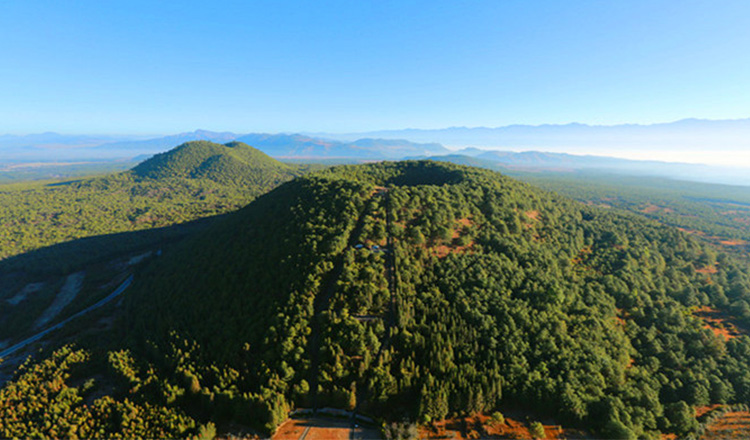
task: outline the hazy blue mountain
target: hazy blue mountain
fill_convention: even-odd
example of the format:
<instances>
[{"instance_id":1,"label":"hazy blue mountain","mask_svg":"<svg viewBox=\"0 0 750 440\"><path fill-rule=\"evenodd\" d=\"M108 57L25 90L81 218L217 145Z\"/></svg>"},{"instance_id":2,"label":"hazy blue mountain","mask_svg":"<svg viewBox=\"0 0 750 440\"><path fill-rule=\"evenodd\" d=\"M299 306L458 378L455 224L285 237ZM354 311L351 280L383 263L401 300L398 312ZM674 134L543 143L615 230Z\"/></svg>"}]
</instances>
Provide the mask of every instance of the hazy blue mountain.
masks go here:
<instances>
[{"instance_id":1,"label":"hazy blue mountain","mask_svg":"<svg viewBox=\"0 0 750 440\"><path fill-rule=\"evenodd\" d=\"M246 143L273 157L300 160L394 160L451 155L474 157L507 168L543 169L560 171L591 170L639 175L651 175L707 182L750 185L748 170L723 167L670 163L675 161L701 162L695 158L711 158L710 151L721 157L734 157L739 165L750 160L750 119L716 121L688 119L666 124L640 125L593 126L582 124L552 125L516 125L494 128L479 127L475 128L457 127L434 130L411 129L349 134L283 134L214 132L202 130L149 139L118 139L104 136L74 136L52 133L24 136L0 136L0 162L66 161L143 157L159 153L186 142L204 140L223 144L234 140ZM651 157L667 161L648 161L620 159L610 156ZM458 151L446 149L442 144L465 147Z\"/></svg>"},{"instance_id":2,"label":"hazy blue mountain","mask_svg":"<svg viewBox=\"0 0 750 440\"><path fill-rule=\"evenodd\" d=\"M0 162L9 162L21 160L49 160L70 159L80 157L81 153L100 144L138 139L134 136L94 135L69 135L50 132L36 134L22 135L0 135Z\"/></svg>"},{"instance_id":3,"label":"hazy blue mountain","mask_svg":"<svg viewBox=\"0 0 750 440\"><path fill-rule=\"evenodd\" d=\"M388 139L398 138L418 142L437 142L452 146L471 146L546 149L550 148L615 147L645 148L656 146L663 148L733 148L750 147L750 119L728 120L712 120L686 119L674 122L646 125L630 124L603 126L574 123L561 125L512 125L493 128L483 127L453 127L441 129L406 129L344 134L318 134L322 136L345 141L363 137L374 137Z\"/></svg>"},{"instance_id":4,"label":"hazy blue mountain","mask_svg":"<svg viewBox=\"0 0 750 440\"><path fill-rule=\"evenodd\" d=\"M52 133L24 136L0 136L0 162L14 160L85 160L144 157L163 152L183 143L201 140L224 144L235 140L246 143L272 156L287 158L308 158L323 159L340 158L373 160L380 159L400 159L406 156L444 154L451 151L436 143L415 143L407 140L366 138L348 142L344 142L296 134L269 134L257 133L243 134L198 130L174 135L144 139L119 139L115 137L68 136Z\"/></svg>"},{"instance_id":5,"label":"hazy blue mountain","mask_svg":"<svg viewBox=\"0 0 750 440\"><path fill-rule=\"evenodd\" d=\"M373 159L398 159L412 155L446 154L450 151L438 143L421 144L399 139L392 140L364 138L350 142L343 142L313 137L297 134L249 134L240 137L236 140L249 144L271 156L287 158L350 158Z\"/></svg>"},{"instance_id":6,"label":"hazy blue mountain","mask_svg":"<svg viewBox=\"0 0 750 440\"><path fill-rule=\"evenodd\" d=\"M529 171L559 172L563 173L583 171L641 176L657 176L683 180L738 185L750 185L750 176L745 169L693 164L652 161L641 161L599 156L566 154L535 151L518 152L486 150L476 156L461 154L422 156L411 157L415 159L426 159L506 171L512 170Z\"/></svg>"},{"instance_id":7,"label":"hazy blue mountain","mask_svg":"<svg viewBox=\"0 0 750 440\"><path fill-rule=\"evenodd\" d=\"M104 144L97 147L97 153L108 155L120 155L133 156L145 154L153 154L165 151L183 143L193 141L202 140L220 143L226 143L234 140L240 135L229 132L216 132L205 130L196 130L192 132L188 132L157 138L134 141L128 141Z\"/></svg>"}]
</instances>

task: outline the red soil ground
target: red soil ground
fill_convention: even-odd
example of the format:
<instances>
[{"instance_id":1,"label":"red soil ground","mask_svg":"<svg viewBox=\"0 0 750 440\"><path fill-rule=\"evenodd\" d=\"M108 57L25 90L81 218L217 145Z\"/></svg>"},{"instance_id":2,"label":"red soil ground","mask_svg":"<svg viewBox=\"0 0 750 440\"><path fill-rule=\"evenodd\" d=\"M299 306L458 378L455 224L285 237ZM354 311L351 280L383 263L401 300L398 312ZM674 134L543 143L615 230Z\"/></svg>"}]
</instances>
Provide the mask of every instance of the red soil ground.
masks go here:
<instances>
[{"instance_id":1,"label":"red soil ground","mask_svg":"<svg viewBox=\"0 0 750 440\"><path fill-rule=\"evenodd\" d=\"M750 438L750 413L745 411L739 412L729 412L717 420L707 426L705 434L701 438L705 440L726 439L745 439Z\"/></svg>"},{"instance_id":2,"label":"red soil ground","mask_svg":"<svg viewBox=\"0 0 750 440\"><path fill-rule=\"evenodd\" d=\"M490 416L483 414L478 414L468 417L438 421L419 429L419 439L448 439L467 440L480 438L485 439L532 439L528 425L516 419L506 416L504 425L493 421ZM582 439L589 438L585 433L575 430L565 429L558 425L544 423L546 438L551 439Z\"/></svg>"},{"instance_id":3,"label":"red soil ground","mask_svg":"<svg viewBox=\"0 0 750 440\"><path fill-rule=\"evenodd\" d=\"M704 328L710 329L716 336L721 338L727 341L744 333L731 321L731 317L719 310L707 306L703 306L694 310L693 314L704 322Z\"/></svg>"},{"instance_id":4,"label":"red soil ground","mask_svg":"<svg viewBox=\"0 0 750 440\"><path fill-rule=\"evenodd\" d=\"M718 272L717 268L714 266L709 266L698 269L696 269L695 272L705 274L714 274Z\"/></svg>"},{"instance_id":5,"label":"red soil ground","mask_svg":"<svg viewBox=\"0 0 750 440\"><path fill-rule=\"evenodd\" d=\"M747 241L743 240L720 240L719 243L726 246L738 246L747 245L748 243Z\"/></svg>"},{"instance_id":6,"label":"red soil ground","mask_svg":"<svg viewBox=\"0 0 750 440\"><path fill-rule=\"evenodd\" d=\"M310 418L289 419L278 428L276 432L272 437L272 440L300 440L304 434L304 440L337 440L362 439L377 439L381 438L380 433L375 429L369 427L365 428L360 425L356 428L352 429L351 423L348 419L325 418L312 417Z\"/></svg>"},{"instance_id":7,"label":"red soil ground","mask_svg":"<svg viewBox=\"0 0 750 440\"><path fill-rule=\"evenodd\" d=\"M700 417L722 406L721 404L712 404L714 405L704 406L700 406L695 408L695 412L696 418Z\"/></svg>"},{"instance_id":8,"label":"red soil ground","mask_svg":"<svg viewBox=\"0 0 750 440\"><path fill-rule=\"evenodd\" d=\"M538 212L540 211L533 210L531 211L529 211L525 212L526 217L533 220L539 220L540 213Z\"/></svg>"},{"instance_id":9,"label":"red soil ground","mask_svg":"<svg viewBox=\"0 0 750 440\"><path fill-rule=\"evenodd\" d=\"M454 241L467 233L469 229L475 226L473 222L470 218L463 218L455 220L457 224L453 229L451 240L451 243L447 243L436 245L431 247L433 253L439 258L443 258L452 253L460 253L465 252L473 246L474 242L472 241L463 246L460 246L453 244Z\"/></svg>"}]
</instances>

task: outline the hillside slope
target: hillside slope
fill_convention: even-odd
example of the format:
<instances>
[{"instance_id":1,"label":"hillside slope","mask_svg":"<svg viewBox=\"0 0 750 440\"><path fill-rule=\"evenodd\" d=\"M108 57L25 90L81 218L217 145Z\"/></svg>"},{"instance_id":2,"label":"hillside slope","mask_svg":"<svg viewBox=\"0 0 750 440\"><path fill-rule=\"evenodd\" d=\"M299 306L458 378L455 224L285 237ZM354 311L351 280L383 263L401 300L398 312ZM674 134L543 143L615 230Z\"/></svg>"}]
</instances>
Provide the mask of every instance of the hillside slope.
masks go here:
<instances>
[{"instance_id":1,"label":"hillside slope","mask_svg":"<svg viewBox=\"0 0 750 440\"><path fill-rule=\"evenodd\" d=\"M105 176L55 184L33 184L0 187L0 223L4 224L0 237L0 259L42 247L84 237L165 226L236 209L248 203L257 196L302 173L302 168L288 166L247 145L235 142L224 145L203 141L184 143L170 151L150 158L129 171Z\"/></svg>"},{"instance_id":2,"label":"hillside slope","mask_svg":"<svg viewBox=\"0 0 750 440\"><path fill-rule=\"evenodd\" d=\"M14 187L0 187L0 274L0 330L0 347L28 334L44 309L52 304L56 280L98 262L114 260L134 251L152 252L170 242L182 239L191 228L187 222L232 211L302 172L302 168L285 165L244 144L234 143L224 145L207 142L191 142L145 161L130 171L97 178L44 186L39 184ZM27 295L23 293L26 286L45 285L47 289ZM71 314L77 310L80 301L74 301L69 308ZM22 301L5 302L13 298L26 298Z\"/></svg>"},{"instance_id":3,"label":"hillside slope","mask_svg":"<svg viewBox=\"0 0 750 440\"><path fill-rule=\"evenodd\" d=\"M167 152L156 155L133 168L132 172L136 177L153 179L178 178L209 179L223 184L238 185L245 185L277 183L283 180L287 180L294 175L292 168L241 142L231 142L224 145L205 141L191 141L183 144Z\"/></svg>"},{"instance_id":4,"label":"hillside slope","mask_svg":"<svg viewBox=\"0 0 750 440\"><path fill-rule=\"evenodd\" d=\"M489 171L432 162L402 162L339 167L287 182L164 256L139 275L126 297L122 320L111 335L84 344L95 359L109 359L108 366L91 364L62 384L69 389L98 371L104 378L87 393L102 393L154 407L191 421L164 431L173 436L192 434L200 423L245 423L271 432L294 407L338 407L392 420L410 419L426 422L454 415L510 408L527 409L532 417L554 417L564 424L587 427L607 438L657 437L664 431L684 436L698 428L694 408L716 403L747 402L750 397L750 340L741 330L750 327L750 279L746 266L677 230L639 217L595 209ZM7 387L0 392L0 421L13 417L34 423L32 414L15 408ZM735 331L725 338L720 325L731 326Z\"/></svg>"}]
</instances>

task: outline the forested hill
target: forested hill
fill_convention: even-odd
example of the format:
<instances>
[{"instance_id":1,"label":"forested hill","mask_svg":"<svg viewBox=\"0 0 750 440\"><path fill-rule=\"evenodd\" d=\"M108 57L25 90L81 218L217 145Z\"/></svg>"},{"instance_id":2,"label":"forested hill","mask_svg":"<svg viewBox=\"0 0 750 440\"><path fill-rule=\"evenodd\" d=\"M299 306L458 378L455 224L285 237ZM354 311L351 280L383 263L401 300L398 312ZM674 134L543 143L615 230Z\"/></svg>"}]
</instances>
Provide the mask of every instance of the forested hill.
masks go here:
<instances>
[{"instance_id":1,"label":"forested hill","mask_svg":"<svg viewBox=\"0 0 750 440\"><path fill-rule=\"evenodd\" d=\"M0 186L0 224L4 225L0 233L0 259L46 246L85 237L166 226L234 210L244 206L256 197L306 171L303 167L286 165L245 144L233 142L225 145L204 141L185 143L165 153L159 154L141 163L131 170L106 176L52 184L35 183L12 186Z\"/></svg>"},{"instance_id":2,"label":"forested hill","mask_svg":"<svg viewBox=\"0 0 750 440\"><path fill-rule=\"evenodd\" d=\"M216 181L224 184L241 185L276 182L287 180L295 174L292 168L241 142L232 142L224 145L206 141L191 141L183 144L167 152L158 154L136 166L131 172L136 176L154 179L175 178L204 178Z\"/></svg>"},{"instance_id":3,"label":"forested hill","mask_svg":"<svg viewBox=\"0 0 750 440\"><path fill-rule=\"evenodd\" d=\"M750 340L743 331L750 326L750 277L746 266L679 231L637 216L596 209L485 170L432 162L400 162L338 167L298 178L277 188L154 261L137 279L126 295L120 320L111 332L80 343L80 351L62 350L44 363L31 365L0 393L0 437L64 431L74 423L80 436L102 435L85 427L126 436L185 436L197 433L199 425L211 421L221 426L244 424L271 431L296 407L333 407L350 409L382 419L427 422L461 414L523 408L532 420L551 416L564 425L586 427L602 438L658 438L661 432L685 436L699 428L695 410L716 403L747 403L750 399ZM60 408L52 422L38 417L45 402ZM118 415L124 405L132 414L153 413L140 421ZM33 393L36 406L18 406L19 398ZM38 431L18 431L24 423Z\"/></svg>"}]
</instances>

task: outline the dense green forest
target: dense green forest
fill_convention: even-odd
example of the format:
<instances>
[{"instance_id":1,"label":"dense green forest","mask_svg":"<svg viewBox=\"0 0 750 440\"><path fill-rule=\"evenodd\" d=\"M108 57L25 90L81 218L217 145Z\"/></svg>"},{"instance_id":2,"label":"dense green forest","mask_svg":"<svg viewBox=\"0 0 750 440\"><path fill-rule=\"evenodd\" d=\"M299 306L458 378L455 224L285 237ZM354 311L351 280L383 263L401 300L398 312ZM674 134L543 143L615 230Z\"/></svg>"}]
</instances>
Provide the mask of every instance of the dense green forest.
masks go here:
<instances>
[{"instance_id":1,"label":"dense green forest","mask_svg":"<svg viewBox=\"0 0 750 440\"><path fill-rule=\"evenodd\" d=\"M292 180L174 247L138 274L110 331L78 340L78 346L62 348L22 367L0 393L0 436L70 436L74 425L78 436L203 436L230 422L271 433L294 407L333 407L354 410L385 420L410 420L426 423L450 416L515 407L573 426L587 427L603 438L657 438L662 432L684 436L698 429L694 408L715 403L750 403L750 340L742 330L750 327L750 277L747 266L708 242L642 216L583 204L487 170L423 161L335 167ZM725 338L705 314L710 313L738 331ZM35 395L34 404L20 403L24 395ZM40 416L40 406L56 408Z\"/></svg>"},{"instance_id":2,"label":"dense green forest","mask_svg":"<svg viewBox=\"0 0 750 440\"><path fill-rule=\"evenodd\" d=\"M187 142L168 152L157 155L128 171L103 177L56 183L35 183L0 186L0 259L42 247L85 237L166 226L234 210L245 205L259 195L305 171L307 167L286 165L271 158L253 148L241 143L217 144L205 141Z\"/></svg>"},{"instance_id":3,"label":"dense green forest","mask_svg":"<svg viewBox=\"0 0 750 440\"><path fill-rule=\"evenodd\" d=\"M281 183L310 170L310 166L283 164L244 144L234 143L223 145L206 142L190 142L145 161L129 171L98 178L54 183L13 184L0 186L0 282L0 348L29 334L40 325L39 317L52 306L68 275L82 270L83 283L75 301L53 316L59 321L108 294L105 288L112 279L122 278L122 270L132 270L126 262L130 258L160 249L202 229L220 214L235 210Z\"/></svg>"},{"instance_id":4,"label":"dense green forest","mask_svg":"<svg viewBox=\"0 0 750 440\"><path fill-rule=\"evenodd\" d=\"M532 171L505 167L489 161L460 155L451 155L434 159L458 164L492 169L547 190L556 192L600 208L625 210L649 217L668 225L676 226L709 242L722 246L728 250L736 250L738 254L746 254L750 249L750 187L685 181L653 176L633 176L616 172L594 171L570 171L540 170Z\"/></svg>"},{"instance_id":5,"label":"dense green forest","mask_svg":"<svg viewBox=\"0 0 750 440\"><path fill-rule=\"evenodd\" d=\"M746 187L680 181L654 177L638 177L598 174L591 173L570 175L546 173L525 173L516 177L543 188L558 192L581 201L605 208L625 209L658 220L663 223L683 228L687 232L696 234L715 243L738 248L746 252L750 243L750 188Z\"/></svg>"}]
</instances>

